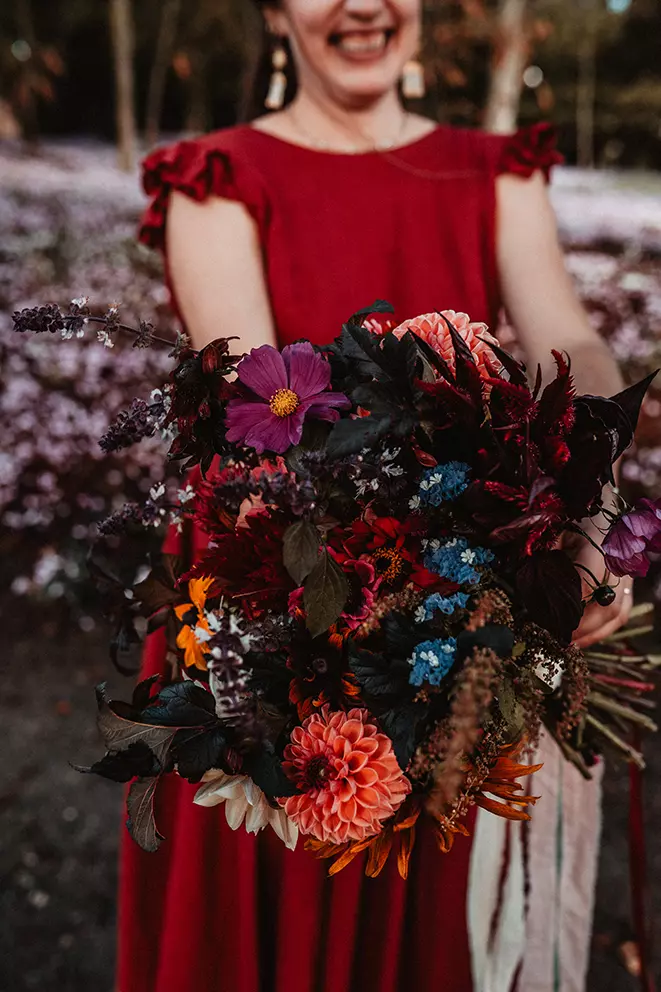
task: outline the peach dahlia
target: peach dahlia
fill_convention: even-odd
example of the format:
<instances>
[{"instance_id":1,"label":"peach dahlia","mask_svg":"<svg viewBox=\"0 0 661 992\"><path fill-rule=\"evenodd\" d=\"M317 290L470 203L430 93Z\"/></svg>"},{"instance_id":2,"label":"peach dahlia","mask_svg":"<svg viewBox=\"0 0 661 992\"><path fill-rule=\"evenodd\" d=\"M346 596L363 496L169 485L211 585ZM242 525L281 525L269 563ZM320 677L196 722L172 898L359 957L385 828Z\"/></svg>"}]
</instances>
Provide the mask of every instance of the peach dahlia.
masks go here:
<instances>
[{"instance_id":1,"label":"peach dahlia","mask_svg":"<svg viewBox=\"0 0 661 992\"><path fill-rule=\"evenodd\" d=\"M500 368L500 363L486 342L497 344L497 340L489 333L486 324L471 322L467 314L448 310L438 313L429 313L408 320L396 327L393 332L397 337L401 337L409 330L424 340L443 358L454 372L455 359L451 336L446 321L450 322L467 344L482 375L489 376Z\"/></svg>"},{"instance_id":2,"label":"peach dahlia","mask_svg":"<svg viewBox=\"0 0 661 992\"><path fill-rule=\"evenodd\" d=\"M284 807L287 815L293 820L303 834L311 834L320 841L340 844L349 841L362 841L378 833L384 822L396 812L411 790L411 784L398 765L390 739L372 723L367 710L353 709L348 712L331 712L327 705L292 731L291 742L284 751L284 770L303 793L286 799Z\"/></svg>"}]
</instances>

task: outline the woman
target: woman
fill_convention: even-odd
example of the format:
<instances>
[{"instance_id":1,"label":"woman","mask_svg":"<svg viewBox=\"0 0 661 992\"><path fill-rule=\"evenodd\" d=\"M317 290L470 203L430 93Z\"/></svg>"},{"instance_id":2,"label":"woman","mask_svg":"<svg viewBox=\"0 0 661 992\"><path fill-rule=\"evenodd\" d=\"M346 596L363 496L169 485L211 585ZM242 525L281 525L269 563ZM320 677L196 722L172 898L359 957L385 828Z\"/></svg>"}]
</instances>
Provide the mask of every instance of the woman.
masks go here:
<instances>
[{"instance_id":1,"label":"woman","mask_svg":"<svg viewBox=\"0 0 661 992\"><path fill-rule=\"evenodd\" d=\"M579 390L609 394L621 386L614 362L583 316L564 269L544 180L555 159L544 128L510 139L443 128L404 109L398 92L403 73L415 83L415 57L421 30L421 0L274 0L260 3L271 33L273 71L267 102L272 108L293 95L285 107L245 125L157 151L145 163L145 188L153 199L142 226L142 241L165 251L173 298L197 347L221 335L239 335L244 351L269 341L284 344L304 336L322 344L333 338L349 313L378 297L390 299L401 318L448 306L493 325L502 301L507 306L531 365L549 366L551 347L570 350ZM480 989L508 992L520 971L521 948L509 939L514 902L507 883L521 843L508 833L498 840L510 865L509 877L493 854L487 860L503 878L477 877L470 841L460 838L450 858L441 856L423 826L415 849L411 879L403 884L391 863L377 880L365 879L358 860L330 881L325 866L300 849L292 853L266 831L256 838L229 830L221 812L196 808L187 783L166 782L157 804L158 823L167 839L157 855L144 855L130 840L125 844L120 914L119 992L324 992L467 991ZM621 587L611 608L588 608L578 634L579 643L587 644L620 625L628 607ZM154 637L148 646L145 675L163 669L163 643ZM579 555L594 572L604 570L596 552L586 546Z\"/></svg>"}]
</instances>

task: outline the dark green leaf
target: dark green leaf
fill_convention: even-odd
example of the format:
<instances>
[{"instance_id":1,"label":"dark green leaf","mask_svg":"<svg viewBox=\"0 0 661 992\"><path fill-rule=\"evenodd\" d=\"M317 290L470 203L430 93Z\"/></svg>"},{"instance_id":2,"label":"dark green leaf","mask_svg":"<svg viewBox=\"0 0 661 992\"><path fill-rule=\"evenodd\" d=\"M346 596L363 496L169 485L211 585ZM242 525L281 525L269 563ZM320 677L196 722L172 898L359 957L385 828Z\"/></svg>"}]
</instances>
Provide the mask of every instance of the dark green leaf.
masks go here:
<instances>
[{"instance_id":1,"label":"dark green leaf","mask_svg":"<svg viewBox=\"0 0 661 992\"><path fill-rule=\"evenodd\" d=\"M131 703L134 710L141 710L148 704L151 697L151 688L160 680L161 676L157 674L141 681L137 685L134 690Z\"/></svg>"},{"instance_id":2,"label":"dark green leaf","mask_svg":"<svg viewBox=\"0 0 661 992\"><path fill-rule=\"evenodd\" d=\"M313 524L304 520L291 525L284 534L283 545L283 561L287 570L296 584L300 585L313 569L318 559L321 542L319 532Z\"/></svg>"},{"instance_id":3,"label":"dark green leaf","mask_svg":"<svg viewBox=\"0 0 661 992\"><path fill-rule=\"evenodd\" d=\"M180 731L171 749L171 756L177 767L178 774L183 778L194 784L200 782L203 776L209 769L223 767L224 750L227 742L225 730L220 723L210 729L201 731Z\"/></svg>"},{"instance_id":4,"label":"dark green leaf","mask_svg":"<svg viewBox=\"0 0 661 992\"><path fill-rule=\"evenodd\" d=\"M470 655L477 648L486 648L491 650L502 659L511 658L514 645L514 635L511 629L503 625L495 624L488 624L474 631L462 631L457 638L457 650L456 655L457 661L461 661Z\"/></svg>"},{"instance_id":5,"label":"dark green leaf","mask_svg":"<svg viewBox=\"0 0 661 992\"><path fill-rule=\"evenodd\" d=\"M394 314L395 310L392 304L384 300L377 299L373 304L354 313L349 319L348 323L353 324L362 325L365 319L371 315L377 313L386 314Z\"/></svg>"},{"instance_id":6,"label":"dark green leaf","mask_svg":"<svg viewBox=\"0 0 661 992\"><path fill-rule=\"evenodd\" d=\"M379 698L393 696L401 698L403 694L412 693L409 683L410 667L404 658L394 658L391 653L385 654L379 654L366 650L357 648L354 643L349 641L349 666L365 695Z\"/></svg>"},{"instance_id":7,"label":"dark green leaf","mask_svg":"<svg viewBox=\"0 0 661 992\"><path fill-rule=\"evenodd\" d=\"M348 364L352 375L368 379L389 377L383 368L383 356L381 352L380 339L376 340L370 332L359 326L345 326L340 335L335 341L335 345L342 357Z\"/></svg>"},{"instance_id":8,"label":"dark green leaf","mask_svg":"<svg viewBox=\"0 0 661 992\"><path fill-rule=\"evenodd\" d=\"M497 695L500 712L507 727L509 737L513 740L518 738L525 725L525 714L523 708L517 698L514 686L511 680L507 678L503 678L499 685Z\"/></svg>"},{"instance_id":9,"label":"dark green leaf","mask_svg":"<svg viewBox=\"0 0 661 992\"><path fill-rule=\"evenodd\" d=\"M191 681L183 681L166 686L157 695L153 704L145 708L140 715L140 722L147 724L173 728L188 727L200 727L214 723L216 719L214 698L211 693Z\"/></svg>"},{"instance_id":10,"label":"dark green leaf","mask_svg":"<svg viewBox=\"0 0 661 992\"><path fill-rule=\"evenodd\" d=\"M252 778L255 783L266 795L271 800L281 797L287 797L297 794L298 790L282 769L282 763L271 746L267 743L259 750L248 755L244 758L243 771Z\"/></svg>"},{"instance_id":11,"label":"dark green leaf","mask_svg":"<svg viewBox=\"0 0 661 992\"><path fill-rule=\"evenodd\" d=\"M158 831L154 817L154 796L158 778L137 779L131 786L127 800L127 808L128 816L126 825L131 835L141 848L149 853L155 852L164 838Z\"/></svg>"},{"instance_id":12,"label":"dark green leaf","mask_svg":"<svg viewBox=\"0 0 661 992\"><path fill-rule=\"evenodd\" d=\"M371 416L354 419L341 419L335 423L329 437L328 446L328 457L335 460L357 453L363 449L372 447L383 437L388 433L392 425L391 416Z\"/></svg>"},{"instance_id":13,"label":"dark green leaf","mask_svg":"<svg viewBox=\"0 0 661 992\"><path fill-rule=\"evenodd\" d=\"M325 549L319 557L315 566L305 582L304 593L304 604L307 616L307 627L313 637L318 636L326 631L339 617L347 601L349 589L346 577L343 571Z\"/></svg>"},{"instance_id":14,"label":"dark green leaf","mask_svg":"<svg viewBox=\"0 0 661 992\"><path fill-rule=\"evenodd\" d=\"M403 706L389 710L379 716L378 720L384 732L391 738L395 754L402 771L407 769L419 740L419 733L428 714L428 705L411 702Z\"/></svg>"},{"instance_id":15,"label":"dark green leaf","mask_svg":"<svg viewBox=\"0 0 661 992\"><path fill-rule=\"evenodd\" d=\"M156 776L162 772L162 766L148 746L142 741L137 741L130 745L127 749L116 752L109 752L99 761L88 767L73 764L72 767L79 772L95 774L115 782L126 783L137 777L144 778Z\"/></svg>"}]
</instances>

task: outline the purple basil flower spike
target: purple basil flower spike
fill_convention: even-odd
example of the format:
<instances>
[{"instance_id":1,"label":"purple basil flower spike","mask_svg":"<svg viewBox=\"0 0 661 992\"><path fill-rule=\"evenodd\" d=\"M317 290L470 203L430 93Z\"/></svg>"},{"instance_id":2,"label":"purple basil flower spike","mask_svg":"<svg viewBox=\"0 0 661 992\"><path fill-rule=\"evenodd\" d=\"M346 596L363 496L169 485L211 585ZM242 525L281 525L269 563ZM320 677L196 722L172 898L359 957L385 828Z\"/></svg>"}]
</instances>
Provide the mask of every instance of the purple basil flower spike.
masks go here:
<instances>
[{"instance_id":1,"label":"purple basil flower spike","mask_svg":"<svg viewBox=\"0 0 661 992\"><path fill-rule=\"evenodd\" d=\"M649 553L661 552L661 499L654 501L647 499L641 499L632 510L618 519L611 527L603 544L606 565L613 575L620 576L644 577L647 573L650 565Z\"/></svg>"},{"instance_id":2,"label":"purple basil flower spike","mask_svg":"<svg viewBox=\"0 0 661 992\"><path fill-rule=\"evenodd\" d=\"M331 377L330 365L313 348L308 341L284 347L282 352L267 344L251 351L240 363L237 368L239 380L255 395L230 401L227 410L227 440L253 447L259 455L265 450L282 453L300 441L305 418L310 417L334 422L339 419L339 409L350 409L351 403L343 393L327 391Z\"/></svg>"}]
</instances>

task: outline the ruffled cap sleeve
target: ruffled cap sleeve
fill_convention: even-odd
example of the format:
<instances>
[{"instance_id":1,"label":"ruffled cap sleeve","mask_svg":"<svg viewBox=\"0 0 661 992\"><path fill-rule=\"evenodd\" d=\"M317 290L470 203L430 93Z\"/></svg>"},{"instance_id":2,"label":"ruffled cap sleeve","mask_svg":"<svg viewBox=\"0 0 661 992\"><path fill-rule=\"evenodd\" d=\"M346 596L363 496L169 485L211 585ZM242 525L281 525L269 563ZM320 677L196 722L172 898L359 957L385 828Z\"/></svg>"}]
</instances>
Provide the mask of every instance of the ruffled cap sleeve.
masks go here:
<instances>
[{"instance_id":1,"label":"ruffled cap sleeve","mask_svg":"<svg viewBox=\"0 0 661 992\"><path fill-rule=\"evenodd\" d=\"M261 178L254 168L237 153L210 144L208 139L182 141L155 151L144 160L142 178L144 191L150 199L139 229L139 240L150 247L164 251L166 220L171 191L181 192L198 203L213 195L244 203L262 233L269 217L268 197Z\"/></svg>"},{"instance_id":2,"label":"ruffled cap sleeve","mask_svg":"<svg viewBox=\"0 0 661 992\"><path fill-rule=\"evenodd\" d=\"M513 174L527 179L539 170L543 173L548 182L551 169L565 160L556 148L557 136L555 128L549 123L541 122L532 126L521 129L515 134L502 139L499 151L497 155L496 174Z\"/></svg>"}]
</instances>

